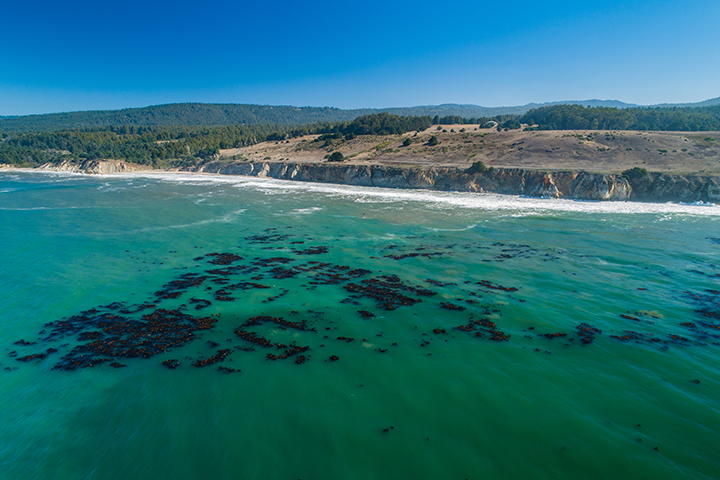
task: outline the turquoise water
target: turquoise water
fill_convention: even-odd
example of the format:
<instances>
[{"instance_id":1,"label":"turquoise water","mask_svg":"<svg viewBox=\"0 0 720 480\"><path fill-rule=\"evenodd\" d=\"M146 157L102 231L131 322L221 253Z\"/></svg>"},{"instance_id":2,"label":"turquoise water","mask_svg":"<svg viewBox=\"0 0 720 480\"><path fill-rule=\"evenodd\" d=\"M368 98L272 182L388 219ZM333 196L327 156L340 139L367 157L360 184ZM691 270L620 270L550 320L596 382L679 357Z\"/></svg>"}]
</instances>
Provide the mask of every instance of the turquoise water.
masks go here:
<instances>
[{"instance_id":1,"label":"turquoise water","mask_svg":"<svg viewBox=\"0 0 720 480\"><path fill-rule=\"evenodd\" d=\"M319 479L720 478L720 367L720 207L704 205L601 203L294 183L254 178L168 175L108 177L7 172L0 174L0 289L3 307L0 311L0 477L11 479L185 479L208 478ZM88 349L98 339L129 339L133 355ZM143 316L153 313L171 321L162 342Z\"/></svg>"}]
</instances>

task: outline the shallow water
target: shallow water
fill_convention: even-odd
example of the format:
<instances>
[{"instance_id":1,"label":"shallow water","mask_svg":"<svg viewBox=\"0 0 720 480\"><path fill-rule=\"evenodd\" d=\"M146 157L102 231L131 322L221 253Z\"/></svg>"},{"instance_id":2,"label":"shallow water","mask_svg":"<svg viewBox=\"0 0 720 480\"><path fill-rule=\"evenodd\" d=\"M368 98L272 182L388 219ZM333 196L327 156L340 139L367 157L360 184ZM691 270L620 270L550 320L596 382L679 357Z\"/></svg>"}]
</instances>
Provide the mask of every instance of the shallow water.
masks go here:
<instances>
[{"instance_id":1,"label":"shallow water","mask_svg":"<svg viewBox=\"0 0 720 480\"><path fill-rule=\"evenodd\" d=\"M249 178L178 175L87 176L44 173L0 173L0 289L2 296L0 352L0 468L8 478L349 478L718 478L720 458L716 445L720 429L720 238L720 206L563 201L489 195L362 188ZM96 339L128 337L97 323L101 315L140 325L144 315L162 310L212 322L210 329L197 330L154 353L132 357L81 349ZM171 284L185 274L185 280L207 277L194 286ZM281 347L249 343L247 332ZM211 253L234 254L224 266ZM272 360L295 346L309 349ZM158 341L146 330L134 341ZM57 322L74 318L75 332ZM162 365L171 359L180 363L174 370ZM202 363L227 349L220 361Z\"/></svg>"}]
</instances>

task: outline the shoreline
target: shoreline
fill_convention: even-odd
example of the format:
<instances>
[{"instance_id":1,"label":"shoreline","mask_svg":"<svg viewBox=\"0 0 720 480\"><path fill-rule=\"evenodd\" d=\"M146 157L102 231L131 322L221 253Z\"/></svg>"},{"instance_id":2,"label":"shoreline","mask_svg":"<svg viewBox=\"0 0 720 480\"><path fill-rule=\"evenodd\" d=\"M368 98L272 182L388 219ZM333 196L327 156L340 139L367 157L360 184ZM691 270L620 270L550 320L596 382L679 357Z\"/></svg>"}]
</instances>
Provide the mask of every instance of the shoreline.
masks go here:
<instances>
[{"instance_id":1,"label":"shoreline","mask_svg":"<svg viewBox=\"0 0 720 480\"><path fill-rule=\"evenodd\" d=\"M720 203L720 132L665 132L585 130L539 131L481 129L473 125L445 125L420 131L389 135L362 135L351 138L325 138L321 135L308 135L279 140L270 140L248 146L221 150L213 157L197 160L191 166L158 168L113 159L91 160L57 160L26 170L31 171L59 171L98 174L150 172L167 173L179 172L264 177L286 180L386 188L468 192L584 200L648 202ZM342 161L326 161L330 156L339 153ZM0 171L8 171L1 164Z\"/></svg>"},{"instance_id":2,"label":"shoreline","mask_svg":"<svg viewBox=\"0 0 720 480\"><path fill-rule=\"evenodd\" d=\"M253 163L213 161L193 169L154 169L118 161L86 161L81 164L66 162L54 165L47 164L34 168L23 168L0 166L0 172L49 172L97 175L170 174L212 175L269 178L282 180L381 188L514 195L535 198L559 198L573 200L611 201L651 203L720 204L720 176L695 174L686 175L650 172L641 178L630 179L617 174L604 174L581 171L542 171L513 168L497 168L478 173L469 173L457 167L395 167L380 165L334 164L322 163L309 164L266 162Z\"/></svg>"}]
</instances>

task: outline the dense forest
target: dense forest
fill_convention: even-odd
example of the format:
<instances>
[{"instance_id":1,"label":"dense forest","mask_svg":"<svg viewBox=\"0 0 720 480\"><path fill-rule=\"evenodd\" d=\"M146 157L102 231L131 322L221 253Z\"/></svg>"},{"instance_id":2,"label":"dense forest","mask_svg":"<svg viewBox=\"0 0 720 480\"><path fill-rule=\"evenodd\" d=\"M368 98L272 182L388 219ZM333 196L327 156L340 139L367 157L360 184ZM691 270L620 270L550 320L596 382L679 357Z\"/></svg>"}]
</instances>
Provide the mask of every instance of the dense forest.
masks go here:
<instances>
[{"instance_id":1,"label":"dense forest","mask_svg":"<svg viewBox=\"0 0 720 480\"><path fill-rule=\"evenodd\" d=\"M306 107L235 104L210 104L194 103L172 104L107 111L91 111L5 117L0 117L0 131L10 132L60 130L131 125L136 126L190 126L201 127L247 125L306 125L321 122L348 122L358 117L376 113L388 113L400 116L427 116L442 119L458 118L468 120L494 117L523 115L530 110L557 105L561 102L545 104L532 104L510 107L483 107L475 105L446 104L431 106L347 110L327 107ZM597 100L587 100L575 102L562 102L562 104L601 107L629 108L638 106L615 101ZM679 105L674 107L710 106L720 104L720 97L695 104ZM439 124L462 123L457 121L444 120Z\"/></svg>"},{"instance_id":2,"label":"dense forest","mask_svg":"<svg viewBox=\"0 0 720 480\"><path fill-rule=\"evenodd\" d=\"M248 125L305 125L317 123L340 122L348 122L359 117L380 113L389 113L396 116L411 117L429 116L441 119L440 124L462 123L463 118L468 124L471 119L501 115L515 116L527 111L530 107L506 107L488 108L471 105L460 105L450 104L435 106L377 109L363 109L347 110L332 108L222 104L208 104L188 103L186 104L172 104L112 111L94 111L8 117L0 117L0 131L9 132L41 131L122 126L177 126L202 127ZM452 119L461 119L460 123Z\"/></svg>"},{"instance_id":3,"label":"dense forest","mask_svg":"<svg viewBox=\"0 0 720 480\"><path fill-rule=\"evenodd\" d=\"M130 126L131 125L39 132L2 133L0 144L0 162L18 165L29 165L62 160L107 159L118 159L155 167L195 165L216 155L220 149L239 148L268 140L278 141L310 134L343 135L380 135L399 134L414 130L428 128L431 124L431 117L402 117L385 113L359 117L350 122L319 123L303 126L281 125L249 125L214 127L194 127Z\"/></svg>"},{"instance_id":4,"label":"dense forest","mask_svg":"<svg viewBox=\"0 0 720 480\"><path fill-rule=\"evenodd\" d=\"M410 131L425 130L431 126L432 122L429 116L418 117L416 116L399 116L386 113L380 113L359 117L347 124L339 126L339 131L346 135L381 135L402 134Z\"/></svg>"},{"instance_id":5,"label":"dense forest","mask_svg":"<svg viewBox=\"0 0 720 480\"><path fill-rule=\"evenodd\" d=\"M220 149L244 147L265 141L279 141L310 134L317 134L332 138L350 138L360 135L390 135L425 129L433 125L473 124L500 129L520 129L524 123L529 130L644 130L667 131L720 131L720 105L701 107L626 108L586 107L579 105L554 105L531 110L522 116L508 114L491 117L429 116L400 116L387 113L375 113L360 116L348 121L319 122L303 125L294 125L281 122L274 124L214 126L143 126L125 124L108 126L38 131L9 131L0 129L0 164L29 165L65 160L115 159L157 167L182 166L194 165L215 157ZM177 115L182 116L182 110L178 110Z\"/></svg>"},{"instance_id":6,"label":"dense forest","mask_svg":"<svg viewBox=\"0 0 720 480\"><path fill-rule=\"evenodd\" d=\"M135 126L174 126L201 127L247 125L298 125L328 122L349 121L365 113L373 113L369 110L364 112L332 108L222 104L185 103L107 111L91 111L22 116L6 118L0 118L0 131L11 132L47 130L66 130L76 128L110 127L130 125Z\"/></svg>"},{"instance_id":7,"label":"dense forest","mask_svg":"<svg viewBox=\"0 0 720 480\"><path fill-rule=\"evenodd\" d=\"M589 108L577 105L560 105L531 110L517 119L521 123L538 126L533 128L541 130L623 130L680 131L713 131L720 130L720 105L705 107L684 108L676 107L652 108L632 108L622 109L603 107Z\"/></svg>"}]
</instances>

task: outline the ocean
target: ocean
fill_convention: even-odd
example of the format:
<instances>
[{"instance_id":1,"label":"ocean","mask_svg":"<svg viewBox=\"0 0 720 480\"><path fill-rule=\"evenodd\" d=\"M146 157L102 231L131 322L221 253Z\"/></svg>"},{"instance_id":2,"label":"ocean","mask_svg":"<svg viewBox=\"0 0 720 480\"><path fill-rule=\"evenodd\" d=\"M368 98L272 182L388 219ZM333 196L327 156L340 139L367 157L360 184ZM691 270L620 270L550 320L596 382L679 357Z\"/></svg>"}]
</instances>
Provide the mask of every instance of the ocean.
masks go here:
<instances>
[{"instance_id":1,"label":"ocean","mask_svg":"<svg viewBox=\"0 0 720 480\"><path fill-rule=\"evenodd\" d=\"M10 479L400 479L569 479L586 478L719 479L720 468L720 206L577 201L447 192L379 189L238 177L170 174L96 176L0 171L0 326L0 477Z\"/></svg>"}]
</instances>

